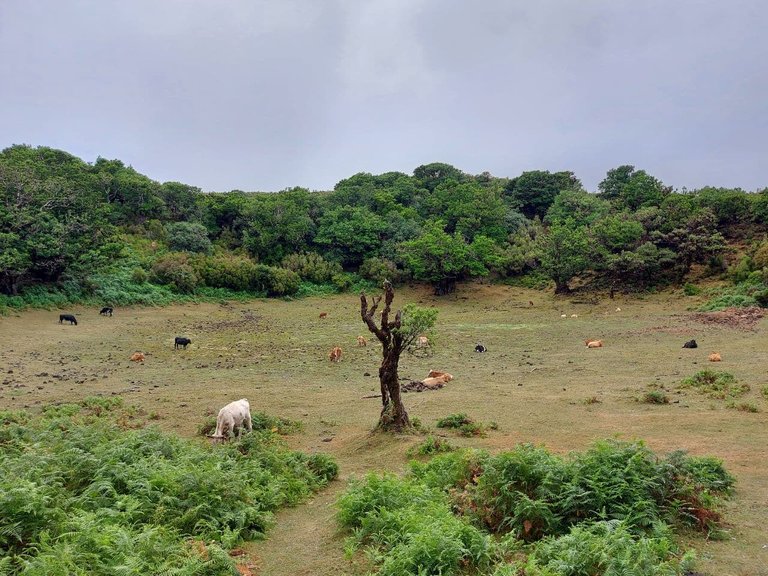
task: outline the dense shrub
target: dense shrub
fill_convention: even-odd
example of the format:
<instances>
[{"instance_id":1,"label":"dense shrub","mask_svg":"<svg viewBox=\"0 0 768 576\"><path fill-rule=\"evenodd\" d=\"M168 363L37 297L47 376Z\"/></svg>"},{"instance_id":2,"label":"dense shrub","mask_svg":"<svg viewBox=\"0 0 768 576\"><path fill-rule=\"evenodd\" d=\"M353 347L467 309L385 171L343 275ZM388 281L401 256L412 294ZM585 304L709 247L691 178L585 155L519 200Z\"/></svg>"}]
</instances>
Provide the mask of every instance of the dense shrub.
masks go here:
<instances>
[{"instance_id":1,"label":"dense shrub","mask_svg":"<svg viewBox=\"0 0 768 576\"><path fill-rule=\"evenodd\" d=\"M729 398L733 398L741 396L749 390L749 386L744 383L737 383L736 378L730 373L722 371L720 372L706 369L698 372L682 381L681 385L684 387L693 387L702 393L712 398L720 399Z\"/></svg>"},{"instance_id":2,"label":"dense shrub","mask_svg":"<svg viewBox=\"0 0 768 576\"><path fill-rule=\"evenodd\" d=\"M193 293L200 280L191 263L190 259L186 253L178 252L173 252L160 257L152 266L150 277L153 282L170 286L176 291L180 293Z\"/></svg>"},{"instance_id":3,"label":"dense shrub","mask_svg":"<svg viewBox=\"0 0 768 576\"><path fill-rule=\"evenodd\" d=\"M330 262L325 260L322 255L315 253L304 253L302 254L292 254L284 258L280 265L283 268L293 271L303 280L309 281L318 284L324 284L330 282L335 275L342 272L341 266L336 262Z\"/></svg>"},{"instance_id":4,"label":"dense shrub","mask_svg":"<svg viewBox=\"0 0 768 576\"><path fill-rule=\"evenodd\" d=\"M393 284L400 281L402 273L394 262L384 258L367 258L362 263L358 270L358 274L364 279L372 281L377 285L381 285L384 280L390 280Z\"/></svg>"},{"instance_id":5,"label":"dense shrub","mask_svg":"<svg viewBox=\"0 0 768 576\"><path fill-rule=\"evenodd\" d=\"M262 537L271 522L274 509L296 503L334 478L338 471L334 461L324 454L311 456L286 450L271 432L256 432L244 436L248 449L240 442L214 446L197 444L148 428L133 429L145 421L138 410L124 406L119 398L99 399L46 408L41 417L0 413L0 560L4 574L150 574L169 573L202 574L236 574L233 563L224 550L241 540Z\"/></svg>"},{"instance_id":6,"label":"dense shrub","mask_svg":"<svg viewBox=\"0 0 768 576\"><path fill-rule=\"evenodd\" d=\"M166 225L167 239L168 244L171 250L204 253L210 252L212 244L209 238L207 229L202 224L189 222L174 222Z\"/></svg>"},{"instance_id":7,"label":"dense shrub","mask_svg":"<svg viewBox=\"0 0 768 576\"><path fill-rule=\"evenodd\" d=\"M339 522L354 533L355 545L365 545L386 574L455 574L457 562L472 573L487 564L495 576L537 575L541 576L630 574L681 575L691 568L693 553L682 554L673 540L672 526L685 525L712 533L719 523L718 501L730 493L734 481L716 458L688 456L680 450L660 459L641 442L602 441L565 459L528 444L492 457L483 451L465 450L437 456L427 463L411 462L411 474L404 479L372 475L353 483L339 501ZM485 531L466 528L474 525L505 535L496 544L484 545ZM457 525L448 516L452 510L471 524ZM447 552L437 565L435 550L442 546ZM503 562L511 550L520 561L510 564ZM463 543L464 557L457 553Z\"/></svg>"},{"instance_id":8,"label":"dense shrub","mask_svg":"<svg viewBox=\"0 0 768 576\"><path fill-rule=\"evenodd\" d=\"M241 291L255 290L257 283L257 272L256 263L246 257L227 254L218 254L201 261L198 271L201 277L207 286L225 288Z\"/></svg>"}]
</instances>

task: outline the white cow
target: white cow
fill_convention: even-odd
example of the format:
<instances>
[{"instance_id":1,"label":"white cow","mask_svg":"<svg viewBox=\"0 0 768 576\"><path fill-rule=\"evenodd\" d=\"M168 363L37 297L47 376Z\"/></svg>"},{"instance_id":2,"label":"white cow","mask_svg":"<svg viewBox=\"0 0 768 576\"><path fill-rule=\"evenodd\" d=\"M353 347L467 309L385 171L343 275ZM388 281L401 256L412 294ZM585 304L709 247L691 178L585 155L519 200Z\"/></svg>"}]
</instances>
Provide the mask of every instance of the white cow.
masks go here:
<instances>
[{"instance_id":1,"label":"white cow","mask_svg":"<svg viewBox=\"0 0 768 576\"><path fill-rule=\"evenodd\" d=\"M211 437L216 440L224 440L235 434L239 437L242 431L243 424L249 432L252 431L252 425L249 402L246 398L231 402L222 408L218 413L216 431Z\"/></svg>"}]
</instances>

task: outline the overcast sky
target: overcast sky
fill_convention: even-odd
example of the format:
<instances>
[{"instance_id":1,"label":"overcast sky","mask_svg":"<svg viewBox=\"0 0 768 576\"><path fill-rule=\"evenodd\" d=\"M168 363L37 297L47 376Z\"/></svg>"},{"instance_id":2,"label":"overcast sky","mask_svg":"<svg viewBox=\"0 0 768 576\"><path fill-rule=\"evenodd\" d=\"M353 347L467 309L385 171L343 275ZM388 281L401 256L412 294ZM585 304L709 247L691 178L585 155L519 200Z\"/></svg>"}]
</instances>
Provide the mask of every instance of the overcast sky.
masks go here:
<instances>
[{"instance_id":1,"label":"overcast sky","mask_svg":"<svg viewBox=\"0 0 768 576\"><path fill-rule=\"evenodd\" d=\"M710 185L756 189L768 186L768 3L763 0L185 0L0 0L0 148L19 143L59 147L92 163L99 156L119 159L154 179L182 181L212 192L235 189L272 191L294 186L324 190L357 172L411 171L422 163L447 162L468 173L515 177L525 170L571 170L592 191L610 168L629 163L680 189Z\"/></svg>"}]
</instances>

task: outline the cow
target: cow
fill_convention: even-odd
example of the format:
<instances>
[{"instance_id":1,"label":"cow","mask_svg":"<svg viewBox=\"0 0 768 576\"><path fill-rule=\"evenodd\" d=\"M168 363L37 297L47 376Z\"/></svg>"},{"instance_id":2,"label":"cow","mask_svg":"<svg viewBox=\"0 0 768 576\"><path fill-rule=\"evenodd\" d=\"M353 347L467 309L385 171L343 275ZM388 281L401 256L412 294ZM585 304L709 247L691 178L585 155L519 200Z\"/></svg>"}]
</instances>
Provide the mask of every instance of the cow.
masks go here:
<instances>
[{"instance_id":1,"label":"cow","mask_svg":"<svg viewBox=\"0 0 768 576\"><path fill-rule=\"evenodd\" d=\"M319 318L322 319L326 318L328 315L328 313L326 312L322 312L319 314Z\"/></svg>"},{"instance_id":2,"label":"cow","mask_svg":"<svg viewBox=\"0 0 768 576\"><path fill-rule=\"evenodd\" d=\"M695 338L684 343L683 348L690 349L694 349L698 347L697 342L696 344Z\"/></svg>"},{"instance_id":3,"label":"cow","mask_svg":"<svg viewBox=\"0 0 768 576\"><path fill-rule=\"evenodd\" d=\"M357 339L358 346L362 346L363 347L367 346L367 340L362 336L358 336Z\"/></svg>"},{"instance_id":4,"label":"cow","mask_svg":"<svg viewBox=\"0 0 768 576\"><path fill-rule=\"evenodd\" d=\"M487 352L487 348L483 345L479 343L475 346L475 352L482 353Z\"/></svg>"},{"instance_id":5,"label":"cow","mask_svg":"<svg viewBox=\"0 0 768 576\"><path fill-rule=\"evenodd\" d=\"M429 377L422 380L422 384L426 387L430 389L442 388L448 381L443 377Z\"/></svg>"},{"instance_id":6,"label":"cow","mask_svg":"<svg viewBox=\"0 0 768 576\"><path fill-rule=\"evenodd\" d=\"M586 347L589 348L596 348L603 347L603 341L601 340L585 340Z\"/></svg>"},{"instance_id":7,"label":"cow","mask_svg":"<svg viewBox=\"0 0 768 576\"><path fill-rule=\"evenodd\" d=\"M429 340L427 336L421 335L417 337L417 347L422 348L428 347L429 345Z\"/></svg>"},{"instance_id":8,"label":"cow","mask_svg":"<svg viewBox=\"0 0 768 576\"><path fill-rule=\"evenodd\" d=\"M337 346L332 349L329 354L329 359L331 362L335 362L337 363L341 361L342 352L341 348Z\"/></svg>"},{"instance_id":9,"label":"cow","mask_svg":"<svg viewBox=\"0 0 768 576\"><path fill-rule=\"evenodd\" d=\"M250 433L252 430L252 423L249 403L246 398L231 402L222 408L218 413L215 433L209 437L216 441L222 441L227 439L232 435L241 436L243 425Z\"/></svg>"},{"instance_id":10,"label":"cow","mask_svg":"<svg viewBox=\"0 0 768 576\"><path fill-rule=\"evenodd\" d=\"M107 316L107 315L111 317L113 314L113 308L111 307L103 307L99 313L101 315Z\"/></svg>"},{"instance_id":11,"label":"cow","mask_svg":"<svg viewBox=\"0 0 768 576\"><path fill-rule=\"evenodd\" d=\"M719 362L723 359L721 359L721 355L717 352L713 352L708 356L708 360L711 362Z\"/></svg>"},{"instance_id":12,"label":"cow","mask_svg":"<svg viewBox=\"0 0 768 576\"><path fill-rule=\"evenodd\" d=\"M143 362L145 359L145 354L141 352L135 352L135 353L131 355L130 360L136 362Z\"/></svg>"},{"instance_id":13,"label":"cow","mask_svg":"<svg viewBox=\"0 0 768 576\"><path fill-rule=\"evenodd\" d=\"M533 307L534 306L534 302L529 300L529 307Z\"/></svg>"},{"instance_id":14,"label":"cow","mask_svg":"<svg viewBox=\"0 0 768 576\"><path fill-rule=\"evenodd\" d=\"M70 323L70 325L77 325L78 323L74 315L68 314L60 314L59 319L59 323L61 324L65 321L71 322Z\"/></svg>"},{"instance_id":15,"label":"cow","mask_svg":"<svg viewBox=\"0 0 768 576\"><path fill-rule=\"evenodd\" d=\"M450 381L455 377L449 373L441 371L434 370L430 370L428 374L428 378L444 378L446 382Z\"/></svg>"},{"instance_id":16,"label":"cow","mask_svg":"<svg viewBox=\"0 0 768 576\"><path fill-rule=\"evenodd\" d=\"M185 349L186 349L188 345L192 342L189 338L183 337L175 337L174 348L177 349L181 347Z\"/></svg>"}]
</instances>

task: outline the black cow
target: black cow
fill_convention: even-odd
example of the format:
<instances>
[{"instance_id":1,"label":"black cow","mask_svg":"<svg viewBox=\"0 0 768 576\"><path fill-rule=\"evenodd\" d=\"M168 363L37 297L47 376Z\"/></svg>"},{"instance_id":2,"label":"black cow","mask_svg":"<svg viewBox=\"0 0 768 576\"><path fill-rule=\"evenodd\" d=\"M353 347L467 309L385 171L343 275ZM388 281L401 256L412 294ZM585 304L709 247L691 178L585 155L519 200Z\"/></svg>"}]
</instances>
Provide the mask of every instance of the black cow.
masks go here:
<instances>
[{"instance_id":1,"label":"black cow","mask_svg":"<svg viewBox=\"0 0 768 576\"><path fill-rule=\"evenodd\" d=\"M683 348L693 349L699 347L694 339L691 340L684 343Z\"/></svg>"},{"instance_id":2,"label":"black cow","mask_svg":"<svg viewBox=\"0 0 768 576\"><path fill-rule=\"evenodd\" d=\"M475 352L487 352L487 348L483 345L478 343L475 347Z\"/></svg>"},{"instance_id":3,"label":"black cow","mask_svg":"<svg viewBox=\"0 0 768 576\"><path fill-rule=\"evenodd\" d=\"M105 315L112 316L113 314L113 308L111 307L103 307L100 312L100 315Z\"/></svg>"},{"instance_id":4,"label":"black cow","mask_svg":"<svg viewBox=\"0 0 768 576\"><path fill-rule=\"evenodd\" d=\"M175 337L175 341L174 348L177 349L180 347L186 348L191 342L192 341L188 338L184 337Z\"/></svg>"},{"instance_id":5,"label":"black cow","mask_svg":"<svg viewBox=\"0 0 768 576\"><path fill-rule=\"evenodd\" d=\"M76 319L74 315L68 314L60 314L59 319L59 323L63 323L63 321L69 321L71 325L76 325L78 324Z\"/></svg>"}]
</instances>

